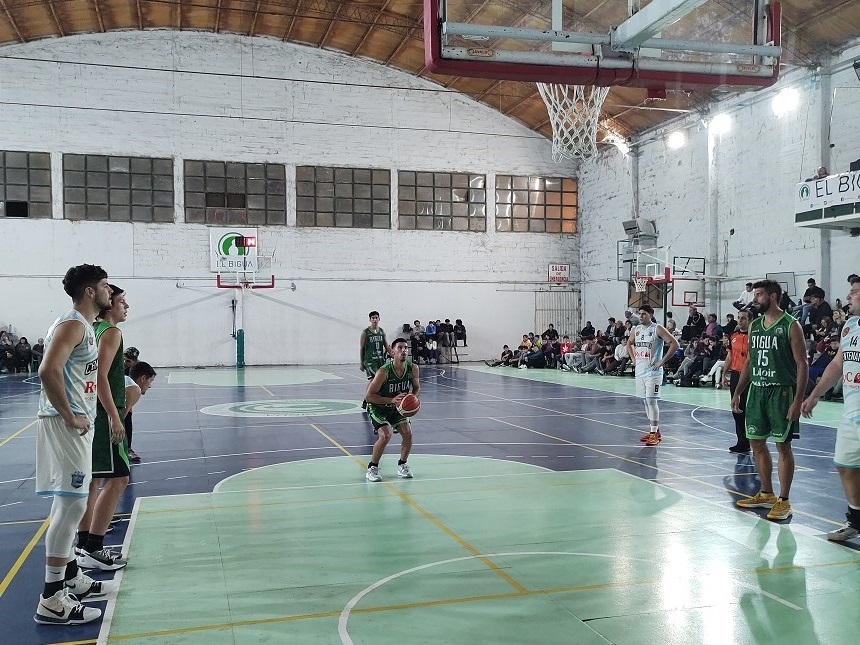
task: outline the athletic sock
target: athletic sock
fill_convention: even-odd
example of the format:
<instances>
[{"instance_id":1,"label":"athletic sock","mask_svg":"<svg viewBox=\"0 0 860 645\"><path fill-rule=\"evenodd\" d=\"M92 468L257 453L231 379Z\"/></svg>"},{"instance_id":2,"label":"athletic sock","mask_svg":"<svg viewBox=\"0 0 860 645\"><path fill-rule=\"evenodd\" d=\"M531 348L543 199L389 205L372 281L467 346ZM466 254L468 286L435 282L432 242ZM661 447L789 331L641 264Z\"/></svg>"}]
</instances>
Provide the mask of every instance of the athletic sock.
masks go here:
<instances>
[{"instance_id":1,"label":"athletic sock","mask_svg":"<svg viewBox=\"0 0 860 645\"><path fill-rule=\"evenodd\" d=\"M77 541L76 548L84 549L87 543L89 535L89 531L78 530L77 535Z\"/></svg>"},{"instance_id":2,"label":"athletic sock","mask_svg":"<svg viewBox=\"0 0 860 645\"><path fill-rule=\"evenodd\" d=\"M90 533L85 549L88 553L92 553L103 549L104 535L99 535Z\"/></svg>"},{"instance_id":3,"label":"athletic sock","mask_svg":"<svg viewBox=\"0 0 860 645\"><path fill-rule=\"evenodd\" d=\"M398 466L406 464L406 461L404 460L398 460Z\"/></svg>"},{"instance_id":4,"label":"athletic sock","mask_svg":"<svg viewBox=\"0 0 860 645\"><path fill-rule=\"evenodd\" d=\"M71 580L75 578L78 574L79 570L79 566L76 559L74 558L66 564L64 580Z\"/></svg>"},{"instance_id":5,"label":"athletic sock","mask_svg":"<svg viewBox=\"0 0 860 645\"><path fill-rule=\"evenodd\" d=\"M860 528L860 509L855 508L849 505L848 518L849 524L855 528Z\"/></svg>"},{"instance_id":6,"label":"athletic sock","mask_svg":"<svg viewBox=\"0 0 860 645\"><path fill-rule=\"evenodd\" d=\"M378 467L378 462L372 462L372 461L368 463L368 468L370 468L374 466Z\"/></svg>"},{"instance_id":7,"label":"athletic sock","mask_svg":"<svg viewBox=\"0 0 860 645\"><path fill-rule=\"evenodd\" d=\"M66 567L63 565L58 566L46 565L45 582L43 593L43 598L49 598L64 588L64 579Z\"/></svg>"}]
</instances>

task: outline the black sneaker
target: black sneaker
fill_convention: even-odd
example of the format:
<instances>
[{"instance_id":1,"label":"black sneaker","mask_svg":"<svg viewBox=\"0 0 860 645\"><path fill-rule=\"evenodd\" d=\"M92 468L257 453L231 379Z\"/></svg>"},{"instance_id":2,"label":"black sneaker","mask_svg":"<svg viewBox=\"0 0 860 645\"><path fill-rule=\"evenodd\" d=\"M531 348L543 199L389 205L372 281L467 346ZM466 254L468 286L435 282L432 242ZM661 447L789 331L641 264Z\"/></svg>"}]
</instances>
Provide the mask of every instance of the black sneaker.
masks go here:
<instances>
[{"instance_id":1,"label":"black sneaker","mask_svg":"<svg viewBox=\"0 0 860 645\"><path fill-rule=\"evenodd\" d=\"M87 569L95 569L105 571L113 571L123 568L127 565L127 561L114 551L107 547L98 551L92 552L82 551L77 556L77 560L80 567Z\"/></svg>"}]
</instances>

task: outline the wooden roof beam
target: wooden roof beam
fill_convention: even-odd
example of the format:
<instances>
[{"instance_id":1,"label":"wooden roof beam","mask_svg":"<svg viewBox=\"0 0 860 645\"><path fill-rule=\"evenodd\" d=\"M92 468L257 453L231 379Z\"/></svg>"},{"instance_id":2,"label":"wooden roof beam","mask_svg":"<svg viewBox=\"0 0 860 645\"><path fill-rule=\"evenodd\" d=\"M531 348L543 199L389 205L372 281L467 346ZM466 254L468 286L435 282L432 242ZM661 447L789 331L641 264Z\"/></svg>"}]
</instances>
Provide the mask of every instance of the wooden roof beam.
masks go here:
<instances>
[{"instance_id":1,"label":"wooden roof beam","mask_svg":"<svg viewBox=\"0 0 860 645\"><path fill-rule=\"evenodd\" d=\"M292 16L290 17L288 25L284 33L282 40L287 41L291 40L291 33L297 17L301 4L301 0L296 3Z\"/></svg>"},{"instance_id":2,"label":"wooden roof beam","mask_svg":"<svg viewBox=\"0 0 860 645\"><path fill-rule=\"evenodd\" d=\"M330 18L327 26L325 31L321 37L317 46L318 48L322 48L325 46L325 42L329 35L337 19L340 6L335 9L334 15Z\"/></svg>"},{"instance_id":3,"label":"wooden roof beam","mask_svg":"<svg viewBox=\"0 0 860 645\"><path fill-rule=\"evenodd\" d=\"M388 7L390 0L386 0L385 2L371 22L366 28L364 33L357 45L351 50L350 55L354 56L362 47L373 30L377 25L382 15Z\"/></svg>"},{"instance_id":4,"label":"wooden roof beam","mask_svg":"<svg viewBox=\"0 0 860 645\"><path fill-rule=\"evenodd\" d=\"M54 7L53 0L48 0L49 8L54 20L57 30L61 37L65 37L65 34Z\"/></svg>"},{"instance_id":5,"label":"wooden roof beam","mask_svg":"<svg viewBox=\"0 0 860 645\"><path fill-rule=\"evenodd\" d=\"M254 36L255 34L256 26L259 14L260 4L261 6L261 0L257 0L255 5L252 23L248 33L249 36Z\"/></svg>"},{"instance_id":6,"label":"wooden roof beam","mask_svg":"<svg viewBox=\"0 0 860 645\"><path fill-rule=\"evenodd\" d=\"M220 22L221 16L222 0L218 0L217 9L216 14L215 33L220 33Z\"/></svg>"},{"instance_id":7,"label":"wooden roof beam","mask_svg":"<svg viewBox=\"0 0 860 645\"><path fill-rule=\"evenodd\" d=\"M94 7L97 17L101 33L105 32L104 22L102 17L98 0L93 0Z\"/></svg>"},{"instance_id":8,"label":"wooden roof beam","mask_svg":"<svg viewBox=\"0 0 860 645\"><path fill-rule=\"evenodd\" d=\"M136 4L136 9L139 27L140 30L143 30L142 13L140 4L140 0L135 0Z\"/></svg>"},{"instance_id":9,"label":"wooden roof beam","mask_svg":"<svg viewBox=\"0 0 860 645\"><path fill-rule=\"evenodd\" d=\"M26 42L26 38L22 34L19 29L6 4L5 0L0 0L0 7L3 11L10 25L11 25L19 40L22 43Z\"/></svg>"}]
</instances>

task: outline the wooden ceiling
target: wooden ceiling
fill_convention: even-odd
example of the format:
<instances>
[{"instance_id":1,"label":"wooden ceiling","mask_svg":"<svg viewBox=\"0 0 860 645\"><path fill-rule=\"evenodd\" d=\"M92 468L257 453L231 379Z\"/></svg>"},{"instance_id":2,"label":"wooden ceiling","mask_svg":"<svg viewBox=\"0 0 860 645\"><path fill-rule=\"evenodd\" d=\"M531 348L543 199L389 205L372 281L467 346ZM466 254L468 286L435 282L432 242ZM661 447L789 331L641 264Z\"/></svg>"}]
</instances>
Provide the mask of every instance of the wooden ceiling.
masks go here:
<instances>
[{"instance_id":1,"label":"wooden ceiling","mask_svg":"<svg viewBox=\"0 0 860 645\"><path fill-rule=\"evenodd\" d=\"M368 59L422 77L469 96L517 120L545 136L552 137L547 112L534 84L471 78L434 76L424 68L423 0L0 0L0 44L23 43L45 38L121 30L176 29L271 37ZM842 46L860 36L860 2L856 0L783 0L783 65L812 66L839 51ZM695 109L715 97L706 92L671 92L665 101L647 101L644 89L613 87L603 109L600 129L628 136L675 116L678 110ZM664 37L745 42L748 38L751 0L710 0L663 33ZM604 32L625 19L627 3L623 0L569 0L570 12L566 19L578 30ZM508 24L526 26L548 22L550 0L492 0L505 11ZM458 0L479 12L490 0Z\"/></svg>"}]
</instances>

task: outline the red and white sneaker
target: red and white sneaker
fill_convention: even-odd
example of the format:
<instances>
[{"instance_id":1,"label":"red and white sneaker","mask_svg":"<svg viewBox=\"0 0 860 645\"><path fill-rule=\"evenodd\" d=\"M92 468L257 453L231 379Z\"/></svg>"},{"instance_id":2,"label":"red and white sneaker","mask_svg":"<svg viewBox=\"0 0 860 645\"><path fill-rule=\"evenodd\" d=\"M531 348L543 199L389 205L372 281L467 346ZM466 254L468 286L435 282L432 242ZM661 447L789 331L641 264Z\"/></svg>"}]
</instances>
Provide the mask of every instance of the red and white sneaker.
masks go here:
<instances>
[{"instance_id":1,"label":"red and white sneaker","mask_svg":"<svg viewBox=\"0 0 860 645\"><path fill-rule=\"evenodd\" d=\"M654 446L658 445L661 441L661 436L659 432L649 433L644 442L646 446Z\"/></svg>"},{"instance_id":2,"label":"red and white sneaker","mask_svg":"<svg viewBox=\"0 0 860 645\"><path fill-rule=\"evenodd\" d=\"M640 442L647 442L649 436L653 433L649 432L644 434L640 437ZM659 442L662 438L661 434L659 430L658 429L656 433L658 441Z\"/></svg>"}]
</instances>

